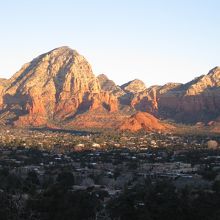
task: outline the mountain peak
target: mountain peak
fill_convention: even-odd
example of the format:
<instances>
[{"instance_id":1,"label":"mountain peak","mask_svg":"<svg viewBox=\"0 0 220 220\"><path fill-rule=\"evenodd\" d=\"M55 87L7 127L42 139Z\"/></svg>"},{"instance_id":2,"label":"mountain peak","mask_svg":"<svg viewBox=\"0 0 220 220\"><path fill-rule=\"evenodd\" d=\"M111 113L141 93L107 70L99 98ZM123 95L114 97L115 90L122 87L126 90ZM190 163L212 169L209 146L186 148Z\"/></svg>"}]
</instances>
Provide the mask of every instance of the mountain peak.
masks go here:
<instances>
[{"instance_id":1,"label":"mountain peak","mask_svg":"<svg viewBox=\"0 0 220 220\"><path fill-rule=\"evenodd\" d=\"M52 50L74 50L68 46L61 46L59 47L58 47Z\"/></svg>"},{"instance_id":2,"label":"mountain peak","mask_svg":"<svg viewBox=\"0 0 220 220\"><path fill-rule=\"evenodd\" d=\"M102 74L98 75L97 79L98 79L102 90L110 92L117 96L123 95L124 93L122 89L113 82L115 81L110 80L105 74Z\"/></svg>"},{"instance_id":3,"label":"mountain peak","mask_svg":"<svg viewBox=\"0 0 220 220\"><path fill-rule=\"evenodd\" d=\"M96 77L99 79L105 81L110 79L104 74L100 74Z\"/></svg>"},{"instance_id":4,"label":"mountain peak","mask_svg":"<svg viewBox=\"0 0 220 220\"><path fill-rule=\"evenodd\" d=\"M212 120L219 116L220 108L220 67L218 66L209 71L209 73L201 76L185 84L169 83L163 86L155 86L147 88L142 80L135 79L125 84L120 87L107 77L106 75L102 74L97 77L93 74L91 66L86 59L76 51L67 46L63 46L54 49L39 56L23 66L16 74L8 80L0 79L0 109L2 113L0 115L6 123L22 126L28 125L35 126L44 126L51 123L58 126L62 126L69 125L73 126L77 125L76 119L86 125L84 116L87 114L88 118L94 113L97 120L104 126L105 123L111 121L110 118L116 121L124 120L128 116L138 111L142 111L128 118L122 128L130 130L137 130L141 129L150 130L166 130L167 126L163 127L159 120L148 114L143 112L149 112L160 118L168 118L183 122L195 122L199 120L204 121ZM87 125L95 122L90 120Z\"/></svg>"},{"instance_id":5,"label":"mountain peak","mask_svg":"<svg viewBox=\"0 0 220 220\"><path fill-rule=\"evenodd\" d=\"M41 78L41 82L38 83L44 83L44 81L48 81L48 77L52 79L56 76L58 76L58 78L62 78L70 74L79 76L82 75L94 78L91 67L86 59L76 51L66 46L62 46L54 49L39 56L35 58L30 62L25 64L10 80L13 84L13 86L18 83L24 80L25 81L36 78Z\"/></svg>"},{"instance_id":6,"label":"mountain peak","mask_svg":"<svg viewBox=\"0 0 220 220\"><path fill-rule=\"evenodd\" d=\"M10 80L9 86L5 90L7 99L5 106L9 105L9 101L11 106L16 106L19 110L21 115L25 114L25 116L16 115L20 124L29 124L33 123L38 124L42 124L46 122L48 118L68 118L80 111L84 111L101 106L104 98L101 95L100 86L98 80L93 73L90 65L86 59L75 51L67 47L60 47L43 54L23 66ZM111 102L111 97L106 101L106 105L110 110L111 108L107 101ZM38 121L35 121L36 114L38 117Z\"/></svg>"},{"instance_id":7,"label":"mountain peak","mask_svg":"<svg viewBox=\"0 0 220 220\"><path fill-rule=\"evenodd\" d=\"M37 57L36 59L43 59L43 61L51 59L57 59L59 57L61 59L65 59L79 57L85 58L79 54L76 50L74 50L67 46L61 46L63 47L59 47L52 50Z\"/></svg>"},{"instance_id":8,"label":"mountain peak","mask_svg":"<svg viewBox=\"0 0 220 220\"><path fill-rule=\"evenodd\" d=\"M217 66L215 67L208 72L208 75L211 75L215 73L220 71L220 66Z\"/></svg>"},{"instance_id":9,"label":"mountain peak","mask_svg":"<svg viewBox=\"0 0 220 220\"><path fill-rule=\"evenodd\" d=\"M76 50L71 48L67 46L60 46L62 47L58 47L48 52L47 54L54 53L52 52L58 53L62 53L67 52L77 54L79 54Z\"/></svg>"},{"instance_id":10,"label":"mountain peak","mask_svg":"<svg viewBox=\"0 0 220 220\"><path fill-rule=\"evenodd\" d=\"M129 81L129 82L122 85L121 88L126 92L133 93L137 93L142 91L146 89L146 87L143 81L142 81L138 79L133 79L135 80Z\"/></svg>"}]
</instances>

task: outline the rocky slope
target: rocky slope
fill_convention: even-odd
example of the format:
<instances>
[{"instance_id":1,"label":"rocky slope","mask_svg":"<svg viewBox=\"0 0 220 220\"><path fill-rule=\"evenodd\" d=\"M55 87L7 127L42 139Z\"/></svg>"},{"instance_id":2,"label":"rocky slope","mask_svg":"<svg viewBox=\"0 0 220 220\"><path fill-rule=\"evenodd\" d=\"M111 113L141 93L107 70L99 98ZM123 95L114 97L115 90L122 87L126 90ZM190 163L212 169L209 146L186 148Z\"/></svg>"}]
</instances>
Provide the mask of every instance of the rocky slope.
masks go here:
<instances>
[{"instance_id":1,"label":"rocky slope","mask_svg":"<svg viewBox=\"0 0 220 220\"><path fill-rule=\"evenodd\" d=\"M123 130L135 132L142 130L149 131L158 131L167 132L172 130L173 128L172 126L167 124L163 123L156 118L150 114L145 112L138 112L126 119L124 121L119 127L120 130Z\"/></svg>"},{"instance_id":2,"label":"rocky slope","mask_svg":"<svg viewBox=\"0 0 220 220\"><path fill-rule=\"evenodd\" d=\"M9 80L0 78L0 109L2 107L3 103L3 92L6 87L7 87L8 81Z\"/></svg>"},{"instance_id":3,"label":"rocky slope","mask_svg":"<svg viewBox=\"0 0 220 220\"><path fill-rule=\"evenodd\" d=\"M155 86L148 88L141 92L136 93L132 98L130 102L131 107L135 108L135 110L140 111L152 113L152 114L161 118L170 119L174 120L177 122L188 123L192 123L203 122L207 123L211 120L215 120L220 114L220 68L215 66L207 75L203 75L185 84L169 83L163 86Z\"/></svg>"},{"instance_id":4,"label":"rocky slope","mask_svg":"<svg viewBox=\"0 0 220 220\"><path fill-rule=\"evenodd\" d=\"M125 92L111 80L105 75L103 74L101 74L97 76L98 79L102 90L105 91L110 92L117 96L121 96L125 94Z\"/></svg>"},{"instance_id":5,"label":"rocky slope","mask_svg":"<svg viewBox=\"0 0 220 220\"><path fill-rule=\"evenodd\" d=\"M216 67L210 71L207 75L203 75L185 84L169 83L162 86L154 86L147 88L141 80L134 80L119 86L102 74L97 77L93 74L91 66L85 58L76 51L66 47L61 47L41 55L25 65L8 80L0 79L0 123L12 124L18 126L33 126L78 127L121 128L135 131L143 128L146 130L164 130L169 129L167 125L162 125L163 123L152 116L162 119L171 119L177 122L192 123L212 124L212 129L214 124L219 125L220 111L220 67Z\"/></svg>"},{"instance_id":6,"label":"rocky slope","mask_svg":"<svg viewBox=\"0 0 220 220\"><path fill-rule=\"evenodd\" d=\"M146 89L146 87L143 81L136 79L135 80L129 81L129 82L122 85L121 88L122 89L127 93L137 93L142 91Z\"/></svg>"},{"instance_id":7,"label":"rocky slope","mask_svg":"<svg viewBox=\"0 0 220 220\"><path fill-rule=\"evenodd\" d=\"M88 129L86 128L95 129L100 129L104 130L107 129L111 129L115 130L121 125L123 121L127 119L128 117L127 115L120 112L121 111L113 112L109 112L104 109L100 110L101 109L97 109L95 110L91 110L81 114L76 115L75 117L68 121L69 122L65 124L65 127L70 128L79 129L77 128L84 129Z\"/></svg>"},{"instance_id":8,"label":"rocky slope","mask_svg":"<svg viewBox=\"0 0 220 220\"><path fill-rule=\"evenodd\" d=\"M105 108L110 112L117 111L118 106L116 97L106 91L102 91L98 80L94 75L90 66L86 59L75 51L67 47L62 47L53 50L38 57L23 66L12 78L8 80L8 85L3 90L3 96L2 113L10 113L9 123L13 123L17 125L44 125L48 123L60 122L72 117L76 114L100 108Z\"/></svg>"},{"instance_id":9,"label":"rocky slope","mask_svg":"<svg viewBox=\"0 0 220 220\"><path fill-rule=\"evenodd\" d=\"M220 113L220 68L216 67L210 71L207 75L203 75L195 79L188 83L182 85L178 85L170 90L166 92L161 94L159 93L157 98L158 104L159 114L167 118L172 118L178 122L191 123L195 123L199 121L207 122L216 118Z\"/></svg>"}]
</instances>

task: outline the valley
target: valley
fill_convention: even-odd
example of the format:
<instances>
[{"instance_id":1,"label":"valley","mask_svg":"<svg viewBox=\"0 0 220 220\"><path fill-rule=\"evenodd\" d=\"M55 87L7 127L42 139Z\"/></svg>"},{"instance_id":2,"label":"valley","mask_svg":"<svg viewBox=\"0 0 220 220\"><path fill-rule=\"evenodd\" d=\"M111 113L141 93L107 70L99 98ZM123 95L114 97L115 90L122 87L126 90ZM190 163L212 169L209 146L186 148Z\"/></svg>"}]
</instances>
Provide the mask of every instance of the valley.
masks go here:
<instances>
[{"instance_id":1,"label":"valley","mask_svg":"<svg viewBox=\"0 0 220 220\"><path fill-rule=\"evenodd\" d=\"M141 80L136 79L119 86L103 74L95 76L90 65L86 59L76 51L66 47L60 47L39 56L25 65L9 79L0 79L0 204L2 208L0 215L7 219L35 220L40 219L54 219L53 216L59 219L94 219L98 220L133 219L142 219L150 215L154 219L162 219L165 212L174 219L173 212L180 212L186 219L190 219L189 213L195 213L195 219L200 219L200 214L191 210L205 205L209 207L204 210L203 217L218 216L216 208L210 204L206 204L206 198L217 204L219 200L220 184L220 110L220 68L216 67L207 74L199 77L185 84L171 83L160 86L147 87ZM157 212L159 217L154 217ZM128 214L132 209L132 215Z\"/></svg>"}]
</instances>

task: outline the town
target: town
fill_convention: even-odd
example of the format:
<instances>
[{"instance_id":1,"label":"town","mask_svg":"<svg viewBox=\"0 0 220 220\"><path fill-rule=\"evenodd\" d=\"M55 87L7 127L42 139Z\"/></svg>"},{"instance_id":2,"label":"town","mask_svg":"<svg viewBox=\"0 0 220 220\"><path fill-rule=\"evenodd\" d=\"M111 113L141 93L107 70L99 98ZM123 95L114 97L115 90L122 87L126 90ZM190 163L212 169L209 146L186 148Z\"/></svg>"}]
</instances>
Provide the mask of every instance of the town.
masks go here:
<instances>
[{"instance_id":1,"label":"town","mask_svg":"<svg viewBox=\"0 0 220 220\"><path fill-rule=\"evenodd\" d=\"M8 128L0 130L0 187L1 193L8 193L13 196L19 194L23 202L32 198L33 195L38 195L53 185L59 184L63 187L68 185L68 189L72 192L87 191L93 192L99 199L102 199L102 207L106 207L112 200L117 198L124 193L125 189L132 189L141 184L146 184L146 181L154 182L167 180L171 182L178 189L183 189L186 187L191 187L195 190L211 190L213 186L220 182L220 150L219 146L220 140L219 136L180 135L147 132L133 133L107 133L57 130L53 129L49 130L39 129L15 129ZM99 219L99 212L96 212L96 219Z\"/></svg>"}]
</instances>

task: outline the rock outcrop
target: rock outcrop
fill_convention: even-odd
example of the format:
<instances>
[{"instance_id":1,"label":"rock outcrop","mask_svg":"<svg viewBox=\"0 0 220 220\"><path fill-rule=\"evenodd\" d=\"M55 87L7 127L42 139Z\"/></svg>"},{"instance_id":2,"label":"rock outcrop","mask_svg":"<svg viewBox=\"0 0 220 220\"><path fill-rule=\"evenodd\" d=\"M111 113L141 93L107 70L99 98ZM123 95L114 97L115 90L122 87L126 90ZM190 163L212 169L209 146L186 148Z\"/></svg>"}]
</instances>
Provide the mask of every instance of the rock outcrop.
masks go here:
<instances>
[{"instance_id":1,"label":"rock outcrop","mask_svg":"<svg viewBox=\"0 0 220 220\"><path fill-rule=\"evenodd\" d=\"M67 47L61 47L39 56L29 63L25 64L12 78L8 80L9 84L4 90L3 95L3 106L2 111L13 113L14 118L10 118L9 123L13 123L17 125L43 125L51 122L55 122L59 123L75 116L76 114L99 108L105 108L110 111L117 111L117 99L111 94L102 91L98 80L93 73L91 67L85 58L78 53L78 52Z\"/></svg>"},{"instance_id":2,"label":"rock outcrop","mask_svg":"<svg viewBox=\"0 0 220 220\"><path fill-rule=\"evenodd\" d=\"M137 93L142 91L146 89L146 87L143 81L136 79L134 80L133 80L129 82L122 85L121 88L122 89L127 93Z\"/></svg>"},{"instance_id":3,"label":"rock outcrop","mask_svg":"<svg viewBox=\"0 0 220 220\"><path fill-rule=\"evenodd\" d=\"M114 128L119 127L123 130L127 130L136 131L141 129L150 130L160 130L165 131L170 128L157 119L171 119L177 122L188 123L196 123L210 126L215 131L219 130L220 106L220 67L213 68L207 75L203 75L185 84L169 83L162 86L152 86L147 89L143 82L137 79L129 82L121 86L117 86L114 82L102 74L97 77L93 74L91 66L85 58L76 51L66 47L61 47L41 55L25 65L15 74L9 80L0 79L0 124L5 123L20 126L27 126L84 127Z\"/></svg>"},{"instance_id":4,"label":"rock outcrop","mask_svg":"<svg viewBox=\"0 0 220 220\"><path fill-rule=\"evenodd\" d=\"M99 74L97 78L98 78L101 88L104 91L106 91L111 93L118 97L124 95L125 93L124 91L111 80L105 75L103 74Z\"/></svg>"},{"instance_id":5,"label":"rock outcrop","mask_svg":"<svg viewBox=\"0 0 220 220\"><path fill-rule=\"evenodd\" d=\"M207 122L214 119L219 115L220 109L220 68L217 67L212 70L206 75L201 76L188 83L181 85L179 85L164 93L158 95L158 104L159 114L167 118L172 118L178 122L189 123L195 123L199 121Z\"/></svg>"},{"instance_id":6,"label":"rock outcrop","mask_svg":"<svg viewBox=\"0 0 220 220\"><path fill-rule=\"evenodd\" d=\"M163 86L154 86L146 89L146 90L137 93L131 98L130 105L134 108L139 111L148 112L165 119L171 119L177 121L175 122L190 123L203 122L207 123L208 121L213 120L220 115L220 68L215 66L207 75L203 75L185 84L169 83Z\"/></svg>"},{"instance_id":7,"label":"rock outcrop","mask_svg":"<svg viewBox=\"0 0 220 220\"><path fill-rule=\"evenodd\" d=\"M3 97L4 89L7 87L8 81L9 80L0 78L0 108L2 108L3 104Z\"/></svg>"},{"instance_id":8,"label":"rock outcrop","mask_svg":"<svg viewBox=\"0 0 220 220\"><path fill-rule=\"evenodd\" d=\"M173 127L167 124L165 124L161 122L156 118L150 114L145 112L138 112L136 113L127 119L120 125L119 129L122 130L130 131L135 132L142 130L149 131L158 131L167 132L171 131Z\"/></svg>"}]
</instances>

